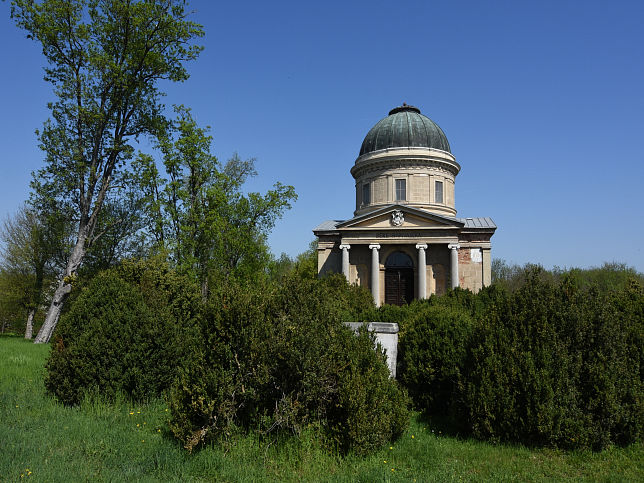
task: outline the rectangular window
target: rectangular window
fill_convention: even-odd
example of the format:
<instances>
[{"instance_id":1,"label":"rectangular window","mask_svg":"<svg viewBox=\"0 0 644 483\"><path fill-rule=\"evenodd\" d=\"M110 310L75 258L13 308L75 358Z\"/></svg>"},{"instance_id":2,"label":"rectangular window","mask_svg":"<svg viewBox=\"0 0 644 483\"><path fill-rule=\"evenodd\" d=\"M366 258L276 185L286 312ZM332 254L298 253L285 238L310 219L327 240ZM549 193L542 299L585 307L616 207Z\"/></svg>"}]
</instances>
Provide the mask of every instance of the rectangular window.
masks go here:
<instances>
[{"instance_id":1,"label":"rectangular window","mask_svg":"<svg viewBox=\"0 0 644 483\"><path fill-rule=\"evenodd\" d=\"M366 183L362 185L362 205L366 205L370 204L370 183Z\"/></svg>"},{"instance_id":2,"label":"rectangular window","mask_svg":"<svg viewBox=\"0 0 644 483\"><path fill-rule=\"evenodd\" d=\"M406 180L404 179L396 179L395 181L396 197L396 201L405 201L406 199Z\"/></svg>"},{"instance_id":3,"label":"rectangular window","mask_svg":"<svg viewBox=\"0 0 644 483\"><path fill-rule=\"evenodd\" d=\"M439 203L442 204L443 202L443 182L439 181L435 181L435 203Z\"/></svg>"}]
</instances>

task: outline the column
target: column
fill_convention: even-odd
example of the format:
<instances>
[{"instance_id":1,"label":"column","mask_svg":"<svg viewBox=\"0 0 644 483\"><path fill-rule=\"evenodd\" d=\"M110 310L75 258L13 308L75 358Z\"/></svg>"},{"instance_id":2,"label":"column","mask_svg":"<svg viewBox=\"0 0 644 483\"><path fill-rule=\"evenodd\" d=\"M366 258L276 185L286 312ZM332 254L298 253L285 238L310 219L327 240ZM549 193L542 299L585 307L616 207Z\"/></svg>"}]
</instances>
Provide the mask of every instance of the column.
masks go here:
<instances>
[{"instance_id":1,"label":"column","mask_svg":"<svg viewBox=\"0 0 644 483\"><path fill-rule=\"evenodd\" d=\"M380 244L370 244L368 248L372 250L371 269L371 289L374 302L376 306L380 306L380 302L379 265L379 254Z\"/></svg>"},{"instance_id":2,"label":"column","mask_svg":"<svg viewBox=\"0 0 644 483\"><path fill-rule=\"evenodd\" d=\"M350 282L349 267L349 254L350 244L342 244L338 247L342 250L342 272L348 282Z\"/></svg>"},{"instance_id":3,"label":"column","mask_svg":"<svg viewBox=\"0 0 644 483\"><path fill-rule=\"evenodd\" d=\"M451 244L447 246L450 250L451 272L451 288L453 289L459 286L458 260L458 252L459 244Z\"/></svg>"},{"instance_id":4,"label":"column","mask_svg":"<svg viewBox=\"0 0 644 483\"><path fill-rule=\"evenodd\" d=\"M415 246L418 251L418 261L417 265L418 285L418 299L425 299L427 294L426 273L426 254L427 244L422 244L420 243Z\"/></svg>"}]
</instances>

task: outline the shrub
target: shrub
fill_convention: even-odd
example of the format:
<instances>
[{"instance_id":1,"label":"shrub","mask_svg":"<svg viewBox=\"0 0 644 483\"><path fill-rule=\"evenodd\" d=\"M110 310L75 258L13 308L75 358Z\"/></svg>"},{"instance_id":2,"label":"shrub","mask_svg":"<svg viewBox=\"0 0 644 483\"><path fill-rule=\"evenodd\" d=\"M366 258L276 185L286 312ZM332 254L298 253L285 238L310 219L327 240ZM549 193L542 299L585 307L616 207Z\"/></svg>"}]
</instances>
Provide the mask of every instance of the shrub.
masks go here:
<instances>
[{"instance_id":1,"label":"shrub","mask_svg":"<svg viewBox=\"0 0 644 483\"><path fill-rule=\"evenodd\" d=\"M110 398L121 392L137 400L159 395L168 388L185 356L181 342L190 336L190 328L198 310L198 296L191 285L163 266L145 262L128 262L121 267L103 272L94 277L75 299L69 311L61 317L46 367L45 383L47 390L64 403L71 405L79 403L87 392L95 392Z\"/></svg>"},{"instance_id":2,"label":"shrub","mask_svg":"<svg viewBox=\"0 0 644 483\"><path fill-rule=\"evenodd\" d=\"M398 377L408 390L417 408L431 414L440 414L449 416L453 424L460 425L464 422L464 374L473 327L473 322L467 310L445 306L426 306L422 311L418 310L407 322L407 329L401 334L398 354L399 360Z\"/></svg>"},{"instance_id":3,"label":"shrub","mask_svg":"<svg viewBox=\"0 0 644 483\"><path fill-rule=\"evenodd\" d=\"M636 286L616 293L603 293L596 289L581 290L572 278L563 277L560 283L544 279L536 269L516 292L493 303L474 331L471 363L467 375L467 399L471 428L475 436L486 439L518 441L527 444L601 449L611 444L625 444L641 439L644 423L643 412L642 353L644 326L642 322L642 290Z\"/></svg>"},{"instance_id":4,"label":"shrub","mask_svg":"<svg viewBox=\"0 0 644 483\"><path fill-rule=\"evenodd\" d=\"M409 392L417 408L427 413L447 416L452 427L486 440L519 442L530 445L601 449L613 444L628 444L642 440L644 433L644 292L638 278L625 279L626 275L605 269L597 276L603 283L598 284L575 271L552 274L532 265L521 272L521 283L509 290L502 285L486 287L477 293L456 289L442 296L400 307L385 306L363 312L362 319L396 322L401 325L398 376Z\"/></svg>"},{"instance_id":5,"label":"shrub","mask_svg":"<svg viewBox=\"0 0 644 483\"><path fill-rule=\"evenodd\" d=\"M267 436L283 433L298 434L308 426L317 427L330 444L344 451L367 452L398 436L406 426L408 418L406 395L389 376L384 355L373 349L373 340L367 332L356 336L341 323L346 314L372 303L357 287L350 288L342 277L330 277L319 280L301 277L297 273L284 279L278 288L259 285L224 287L212 296L194 351L194 360L181 371L181 377L171 390L171 430L190 450L205 442L223 437L235 429L258 430Z\"/></svg>"}]
</instances>

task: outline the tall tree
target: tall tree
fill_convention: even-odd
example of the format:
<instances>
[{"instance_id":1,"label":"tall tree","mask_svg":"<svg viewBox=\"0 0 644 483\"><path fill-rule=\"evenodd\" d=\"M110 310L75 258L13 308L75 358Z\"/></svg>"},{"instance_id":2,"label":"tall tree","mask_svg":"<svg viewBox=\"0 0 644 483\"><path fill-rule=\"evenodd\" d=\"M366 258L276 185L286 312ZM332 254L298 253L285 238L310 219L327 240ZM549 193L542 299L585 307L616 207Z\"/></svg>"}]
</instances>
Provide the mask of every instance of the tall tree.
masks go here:
<instances>
[{"instance_id":1,"label":"tall tree","mask_svg":"<svg viewBox=\"0 0 644 483\"><path fill-rule=\"evenodd\" d=\"M140 136L156 132L165 125L158 84L160 80L181 81L189 78L184 63L196 58L202 48L191 44L195 38L204 35L201 26L186 19L186 1L171 0L43 0L40 4L30 0L12 0L12 16L19 27L27 31L29 37L40 42L48 65L45 69L45 79L54 85L56 100L49 104L51 116L38 136L47 162L35 175L32 184L37 204L53 202L72 207L79 217L77 240L71 251L67 265L54 294L43 325L36 338L36 342L46 342L50 339L71 288L71 284L89 248L95 240L97 222L105 200L115 181L122 178L123 171L134 150L132 143Z\"/></svg>"},{"instance_id":2,"label":"tall tree","mask_svg":"<svg viewBox=\"0 0 644 483\"><path fill-rule=\"evenodd\" d=\"M178 105L176 120L159 142L167 179L162 178L152 157L145 155L139 157L134 164L136 177L147 206L146 216L149 234L156 244L168 252L179 269L193 275L201 285L203 298L208 297L208 279L213 276L223 278L243 272L246 277L264 270L269 259L265 238L277 220L296 198L293 187L277 183L265 194L243 192L242 188L248 178L257 174L253 159L243 160L235 155L222 166L211 152L212 138L206 129L199 127L188 109Z\"/></svg>"}]
</instances>

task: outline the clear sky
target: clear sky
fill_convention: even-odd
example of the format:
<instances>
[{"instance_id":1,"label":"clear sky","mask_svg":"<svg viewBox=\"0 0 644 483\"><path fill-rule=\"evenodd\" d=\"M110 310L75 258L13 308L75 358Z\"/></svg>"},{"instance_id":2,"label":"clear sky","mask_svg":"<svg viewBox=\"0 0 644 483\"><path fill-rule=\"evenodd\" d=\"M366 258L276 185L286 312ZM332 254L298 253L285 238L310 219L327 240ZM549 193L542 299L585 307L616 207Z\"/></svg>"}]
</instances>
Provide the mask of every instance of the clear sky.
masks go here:
<instances>
[{"instance_id":1,"label":"clear sky","mask_svg":"<svg viewBox=\"0 0 644 483\"><path fill-rule=\"evenodd\" d=\"M264 2L195 0L193 19L205 26L204 53L189 68L192 77L185 83L167 87L167 103L191 106L199 123L212 126L215 154L224 161L235 151L243 158L256 157L259 176L248 189L265 191L277 180L294 186L300 198L275 229L269 240L273 252L297 255L313 240L312 229L326 219L350 219L355 207L355 187L350 172L366 132L392 108L405 102L416 106L442 128L462 169L456 180L457 217L490 216L499 227L492 240L492 255L517 263L535 262L548 267L597 266L606 261L624 262L644 273L644 1L505 1L386 1ZM34 132L49 115L45 104L54 97L42 77L43 60L39 47L12 24L7 1L0 3L0 40L3 70L0 79L0 216L7 217L28 197L30 173L43 163Z\"/></svg>"}]
</instances>

